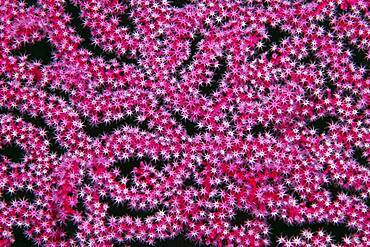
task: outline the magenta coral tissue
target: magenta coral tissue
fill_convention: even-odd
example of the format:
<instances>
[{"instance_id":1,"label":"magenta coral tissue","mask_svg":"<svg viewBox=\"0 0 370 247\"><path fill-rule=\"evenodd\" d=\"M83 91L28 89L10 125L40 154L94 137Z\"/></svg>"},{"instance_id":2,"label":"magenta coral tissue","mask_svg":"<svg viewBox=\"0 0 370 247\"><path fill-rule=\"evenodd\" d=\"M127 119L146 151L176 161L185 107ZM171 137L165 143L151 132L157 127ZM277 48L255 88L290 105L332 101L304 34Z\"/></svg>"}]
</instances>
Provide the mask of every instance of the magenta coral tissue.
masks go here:
<instances>
[{"instance_id":1,"label":"magenta coral tissue","mask_svg":"<svg viewBox=\"0 0 370 247\"><path fill-rule=\"evenodd\" d=\"M370 178L370 87L369 70L370 48L370 2L365 0L191 0L185 1L147 0L0 0L0 247L21 246L65 247L70 246L252 246L318 246L370 246L370 216L369 212Z\"/></svg>"}]
</instances>

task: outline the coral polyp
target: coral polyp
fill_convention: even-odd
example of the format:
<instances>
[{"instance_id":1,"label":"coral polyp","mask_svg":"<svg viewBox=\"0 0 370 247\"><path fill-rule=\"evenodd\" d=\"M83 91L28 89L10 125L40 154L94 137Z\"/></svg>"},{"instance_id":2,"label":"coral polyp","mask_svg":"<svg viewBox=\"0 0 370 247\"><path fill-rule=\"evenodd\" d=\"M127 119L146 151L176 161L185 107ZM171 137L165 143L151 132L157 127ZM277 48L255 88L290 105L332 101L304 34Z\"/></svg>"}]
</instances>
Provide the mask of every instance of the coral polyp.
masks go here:
<instances>
[{"instance_id":1,"label":"coral polyp","mask_svg":"<svg viewBox=\"0 0 370 247\"><path fill-rule=\"evenodd\" d=\"M20 230L26 239L40 246L124 246L136 243L152 246L180 235L194 243L215 246L369 246L369 157L370 129L368 61L370 57L369 1L356 0L289 1L285 0L208 0L204 1L110 0L40 0L32 2L0 0L0 246L10 246L16 241L15 232ZM277 234L274 228L280 225L296 230Z\"/></svg>"}]
</instances>

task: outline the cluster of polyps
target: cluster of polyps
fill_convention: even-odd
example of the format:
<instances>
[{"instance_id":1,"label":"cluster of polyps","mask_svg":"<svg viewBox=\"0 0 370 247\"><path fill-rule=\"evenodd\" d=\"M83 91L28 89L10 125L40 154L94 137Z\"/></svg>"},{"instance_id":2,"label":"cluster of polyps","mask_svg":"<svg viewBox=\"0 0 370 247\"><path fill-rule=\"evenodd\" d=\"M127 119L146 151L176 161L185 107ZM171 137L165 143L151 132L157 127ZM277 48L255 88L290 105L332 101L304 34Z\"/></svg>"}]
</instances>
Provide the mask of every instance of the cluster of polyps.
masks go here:
<instances>
[{"instance_id":1,"label":"cluster of polyps","mask_svg":"<svg viewBox=\"0 0 370 247\"><path fill-rule=\"evenodd\" d=\"M369 57L369 2L356 0L284 1L195 0L181 7L173 7L168 1L138 0L123 2L108 0L91 0L66 2L62 0L39 0L35 6L28 6L23 2L0 0L0 145L16 145L24 151L22 162L15 162L2 155L0 162L0 245L9 245L14 241L13 230L20 227L28 238L43 246L110 246L138 241L150 244L182 234L196 242L221 246L272 246L269 221L276 219L291 225L322 223L343 225L349 234L338 240L324 230L313 231L306 227L299 236L280 236L276 243L286 246L369 246L369 223L368 211L369 175L369 83L366 69L352 57L362 55L365 64ZM51 64L43 64L24 55L15 55L22 45L31 45L45 39L53 47ZM134 119L134 123L118 126L114 131L92 136L86 125L114 124L127 118ZM111 207L128 207L132 210L150 212L143 218L124 214L112 216ZM121 174L122 168L134 159L142 160L127 177ZM249 213L249 219L239 224L234 223L235 215L240 212ZM85 40L75 31L82 28L91 33L91 40ZM46 130L32 122L35 118L44 120ZM55 141L65 152L54 153L52 146ZM119 23L123 17L131 22L130 26ZM71 234L65 226L73 224L75 229ZM70 8L80 9L79 14L67 12ZM83 23L77 29L73 26L79 19ZM95 56L94 51L100 50L104 57ZM283 38L276 37L276 33L285 34ZM160 167L154 165L158 161L164 164ZM29 194L26 199L18 193Z\"/></svg>"}]
</instances>

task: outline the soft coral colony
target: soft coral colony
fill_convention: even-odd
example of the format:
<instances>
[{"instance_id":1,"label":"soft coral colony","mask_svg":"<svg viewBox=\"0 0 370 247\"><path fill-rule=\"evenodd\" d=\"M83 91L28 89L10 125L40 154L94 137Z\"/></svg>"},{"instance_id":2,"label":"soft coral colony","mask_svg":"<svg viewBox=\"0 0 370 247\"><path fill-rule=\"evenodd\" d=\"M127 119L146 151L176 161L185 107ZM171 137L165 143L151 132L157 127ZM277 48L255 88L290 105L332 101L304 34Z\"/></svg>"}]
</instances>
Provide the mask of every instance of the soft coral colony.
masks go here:
<instances>
[{"instance_id":1,"label":"soft coral colony","mask_svg":"<svg viewBox=\"0 0 370 247\"><path fill-rule=\"evenodd\" d=\"M20 1L0 0L0 149L10 145L19 147L25 154L19 162L2 155L0 159L0 246L10 246L15 240L14 229L21 229L25 236L40 246L102 246L125 245L134 242L153 244L182 235L195 242L215 246L369 246L370 227L368 208L369 186L369 85L367 62L370 56L369 1L354 0L284 1L195 0L181 5L169 1L139 0L124 1L110 0L39 0L33 5ZM34 45L41 41L48 42L52 48L51 63L46 63L17 52L21 47ZM276 219L295 227L306 226L294 236L283 235L272 238L270 221ZM309 229L314 222L343 226L349 231L339 239L324 229ZM108 131L92 135L86 126L108 126L126 119L134 119ZM124 208L147 213L141 217L128 214L112 214L112 207ZM140 161L127 176L120 171L131 164L133 159ZM241 212L248 214L250 218L235 224L235 216ZM84 37L78 29L83 29L92 35ZM71 233L66 230L69 223L76 229ZM64 152L56 152L52 146L58 145ZM78 14L68 12L70 8L78 9ZM43 120L43 125L37 125L35 119Z\"/></svg>"}]
</instances>

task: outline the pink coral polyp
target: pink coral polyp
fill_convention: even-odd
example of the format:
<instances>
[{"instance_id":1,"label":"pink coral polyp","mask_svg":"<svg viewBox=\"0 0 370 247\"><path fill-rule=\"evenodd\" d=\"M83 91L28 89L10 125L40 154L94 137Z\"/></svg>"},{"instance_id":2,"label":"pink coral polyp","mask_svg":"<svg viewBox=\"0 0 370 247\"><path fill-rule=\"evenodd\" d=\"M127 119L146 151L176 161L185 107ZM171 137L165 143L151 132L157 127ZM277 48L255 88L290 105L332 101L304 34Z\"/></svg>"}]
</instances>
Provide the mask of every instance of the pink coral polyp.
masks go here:
<instances>
[{"instance_id":1,"label":"pink coral polyp","mask_svg":"<svg viewBox=\"0 0 370 247\"><path fill-rule=\"evenodd\" d=\"M279 0L263 1L215 0L180 2L145 0L120 1L116 0L39 0L33 5L22 1L0 0L0 148L3 154L0 159L0 246L9 246L15 241L14 230L20 228L26 237L41 246L110 246L138 242L153 244L182 235L192 241L214 246L369 246L370 222L368 207L369 187L369 99L368 60L370 56L369 1L345 0L295 1ZM297 234L274 234L271 224L275 220L303 229ZM321 223L345 227L347 232L338 238L325 229L315 229L309 226ZM3 150L14 148L18 149L22 156L16 161ZM248 214L247 219L237 222L240 213Z\"/></svg>"}]
</instances>

